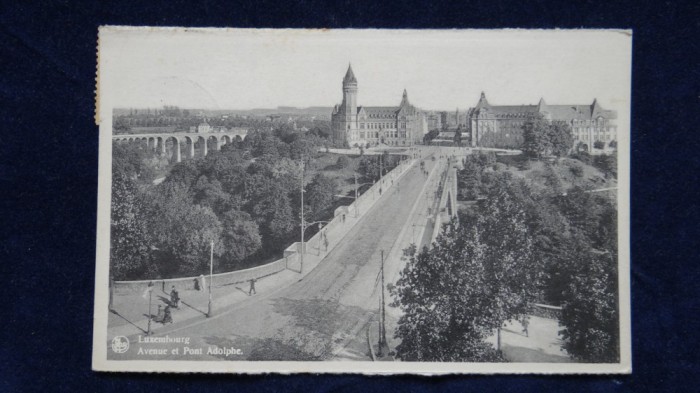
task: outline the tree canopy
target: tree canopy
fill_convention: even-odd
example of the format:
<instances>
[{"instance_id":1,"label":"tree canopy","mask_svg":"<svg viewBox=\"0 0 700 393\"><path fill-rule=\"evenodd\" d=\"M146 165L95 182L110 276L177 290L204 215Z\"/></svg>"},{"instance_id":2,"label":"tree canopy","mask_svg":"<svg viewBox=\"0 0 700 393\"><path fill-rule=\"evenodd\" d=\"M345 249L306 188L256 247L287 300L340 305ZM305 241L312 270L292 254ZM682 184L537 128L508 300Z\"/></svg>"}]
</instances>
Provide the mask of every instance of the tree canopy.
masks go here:
<instances>
[{"instance_id":1,"label":"tree canopy","mask_svg":"<svg viewBox=\"0 0 700 393\"><path fill-rule=\"evenodd\" d=\"M557 157L561 157L567 154L571 149L573 145L573 137L571 128L567 123L559 121L550 121L541 116L537 116L528 120L522 125L523 135L523 140L522 151L529 157L538 159L547 156L553 155Z\"/></svg>"},{"instance_id":2,"label":"tree canopy","mask_svg":"<svg viewBox=\"0 0 700 393\"><path fill-rule=\"evenodd\" d=\"M214 269L220 271L249 267L279 252L295 239L298 226L301 169L298 160L314 158L323 142L315 134L298 132L285 125L273 130L257 129L250 131L246 140L206 156L174 164L166 178L159 185L152 182L160 167L162 158L139 144L114 145L112 225L112 271L116 279L142 279L200 274L208 270L210 241L214 242ZM307 199L319 212L328 209L335 191L333 182L326 178L318 177L307 186Z\"/></svg>"}]
</instances>

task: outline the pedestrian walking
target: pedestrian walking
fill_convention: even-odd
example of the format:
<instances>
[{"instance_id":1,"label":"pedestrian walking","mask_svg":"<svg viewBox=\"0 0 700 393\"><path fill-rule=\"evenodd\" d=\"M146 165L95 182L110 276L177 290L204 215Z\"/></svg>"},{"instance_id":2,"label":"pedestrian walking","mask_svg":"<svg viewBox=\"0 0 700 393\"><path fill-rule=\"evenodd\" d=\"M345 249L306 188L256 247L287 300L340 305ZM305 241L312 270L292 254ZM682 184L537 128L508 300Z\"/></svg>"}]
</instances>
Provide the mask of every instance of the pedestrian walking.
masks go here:
<instances>
[{"instance_id":1,"label":"pedestrian walking","mask_svg":"<svg viewBox=\"0 0 700 393\"><path fill-rule=\"evenodd\" d=\"M179 308L179 300L180 302L179 294L174 285L172 288L170 295L172 307Z\"/></svg>"},{"instance_id":2,"label":"pedestrian walking","mask_svg":"<svg viewBox=\"0 0 700 393\"><path fill-rule=\"evenodd\" d=\"M528 336L529 338L529 333L528 329L529 325L529 317L525 316L521 322L522 327L523 325L523 332L527 338Z\"/></svg>"},{"instance_id":3,"label":"pedestrian walking","mask_svg":"<svg viewBox=\"0 0 700 393\"><path fill-rule=\"evenodd\" d=\"M161 323L164 319L165 315L163 309L162 310L162 305L158 305L158 309L157 314L155 318L155 321Z\"/></svg>"},{"instance_id":4,"label":"pedestrian walking","mask_svg":"<svg viewBox=\"0 0 700 393\"><path fill-rule=\"evenodd\" d=\"M250 281L250 286L248 295L251 296L252 294L256 294L255 284L256 280L255 278L251 278Z\"/></svg>"},{"instance_id":5,"label":"pedestrian walking","mask_svg":"<svg viewBox=\"0 0 700 393\"><path fill-rule=\"evenodd\" d=\"M161 322L162 324L171 323L172 325L173 321L171 312L171 308L168 304L163 311L163 317Z\"/></svg>"},{"instance_id":6,"label":"pedestrian walking","mask_svg":"<svg viewBox=\"0 0 700 393\"><path fill-rule=\"evenodd\" d=\"M153 281L150 281L147 287L142 295L142 298L147 299L149 296L153 289L154 285Z\"/></svg>"}]
</instances>

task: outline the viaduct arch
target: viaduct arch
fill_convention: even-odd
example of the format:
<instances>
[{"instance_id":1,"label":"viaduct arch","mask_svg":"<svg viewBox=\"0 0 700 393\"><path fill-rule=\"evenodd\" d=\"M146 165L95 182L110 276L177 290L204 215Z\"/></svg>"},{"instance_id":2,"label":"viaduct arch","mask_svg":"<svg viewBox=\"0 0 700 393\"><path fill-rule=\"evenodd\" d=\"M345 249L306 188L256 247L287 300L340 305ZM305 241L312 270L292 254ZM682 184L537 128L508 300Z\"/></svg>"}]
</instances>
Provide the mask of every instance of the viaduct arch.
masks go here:
<instances>
[{"instance_id":1,"label":"viaduct arch","mask_svg":"<svg viewBox=\"0 0 700 393\"><path fill-rule=\"evenodd\" d=\"M181 162L183 157L183 150L185 158L190 159L198 156L203 157L207 156L209 152L213 150L218 151L225 145L237 141L244 141L248 132L233 131L229 132L193 133L186 132L174 133L140 134L128 134L112 135L113 142L121 143L125 142L130 143L139 143L156 152L162 155L169 155L171 160L177 162Z\"/></svg>"}]
</instances>

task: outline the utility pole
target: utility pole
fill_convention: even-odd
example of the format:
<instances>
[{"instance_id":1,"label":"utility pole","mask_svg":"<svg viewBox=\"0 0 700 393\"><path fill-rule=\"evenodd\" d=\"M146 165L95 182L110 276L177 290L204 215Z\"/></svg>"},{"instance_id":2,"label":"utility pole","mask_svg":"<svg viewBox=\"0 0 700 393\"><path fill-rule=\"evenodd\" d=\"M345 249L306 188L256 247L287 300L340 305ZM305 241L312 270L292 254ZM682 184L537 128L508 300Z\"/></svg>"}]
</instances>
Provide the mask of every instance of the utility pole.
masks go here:
<instances>
[{"instance_id":1,"label":"utility pole","mask_svg":"<svg viewBox=\"0 0 700 393\"><path fill-rule=\"evenodd\" d=\"M358 205L357 201L358 197L358 184L357 173L354 174L355 192L355 199L354 203L355 207L355 216L357 219L358 215Z\"/></svg>"},{"instance_id":2,"label":"utility pole","mask_svg":"<svg viewBox=\"0 0 700 393\"><path fill-rule=\"evenodd\" d=\"M304 215L304 164L303 157L302 155L300 164L301 170L301 174L300 178L301 178L300 184L301 198L300 214L301 220L301 234L300 243L301 247L300 252L300 273L304 272L303 271L304 255L304 232L305 228Z\"/></svg>"},{"instance_id":3,"label":"utility pole","mask_svg":"<svg viewBox=\"0 0 700 393\"><path fill-rule=\"evenodd\" d=\"M381 302L380 321L379 347L378 352L379 356L382 356L385 348L389 349L387 346L386 335L385 312L385 298L384 289L385 285L384 280L384 250L381 250L381 265L380 269L381 281L381 292L380 296Z\"/></svg>"},{"instance_id":4,"label":"utility pole","mask_svg":"<svg viewBox=\"0 0 700 393\"><path fill-rule=\"evenodd\" d=\"M148 285L149 299L149 307L148 320L147 335L151 335L151 331L152 311L151 307L152 301L152 293L154 285L153 281L150 281Z\"/></svg>"},{"instance_id":5,"label":"utility pole","mask_svg":"<svg viewBox=\"0 0 700 393\"><path fill-rule=\"evenodd\" d=\"M207 318L213 316L212 311L213 313L212 306L212 292L213 270L213 249L214 243L212 240L210 243L210 273L209 284L208 307L208 311L206 316Z\"/></svg>"},{"instance_id":6,"label":"utility pole","mask_svg":"<svg viewBox=\"0 0 700 393\"><path fill-rule=\"evenodd\" d=\"M383 174L383 154L380 154L380 181L382 180Z\"/></svg>"}]
</instances>

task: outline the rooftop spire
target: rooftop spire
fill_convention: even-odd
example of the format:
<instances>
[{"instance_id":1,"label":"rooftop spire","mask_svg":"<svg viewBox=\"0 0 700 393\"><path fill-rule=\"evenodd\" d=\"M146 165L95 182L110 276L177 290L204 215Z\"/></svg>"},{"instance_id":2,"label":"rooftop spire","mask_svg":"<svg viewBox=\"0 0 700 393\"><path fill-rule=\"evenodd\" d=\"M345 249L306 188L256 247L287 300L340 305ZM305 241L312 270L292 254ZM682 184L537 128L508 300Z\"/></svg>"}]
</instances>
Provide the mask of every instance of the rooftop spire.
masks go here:
<instances>
[{"instance_id":1,"label":"rooftop spire","mask_svg":"<svg viewBox=\"0 0 700 393\"><path fill-rule=\"evenodd\" d=\"M400 106L408 105L409 104L408 99L407 91L408 90L404 89L402 97L402 100Z\"/></svg>"},{"instance_id":2,"label":"rooftop spire","mask_svg":"<svg viewBox=\"0 0 700 393\"><path fill-rule=\"evenodd\" d=\"M485 106L489 106L489 104L487 100L484 92L482 90L479 101L477 105L477 109L478 109Z\"/></svg>"},{"instance_id":3,"label":"rooftop spire","mask_svg":"<svg viewBox=\"0 0 700 393\"><path fill-rule=\"evenodd\" d=\"M345 76L343 80L343 84L353 83L357 83L357 80L354 74L350 62Z\"/></svg>"}]
</instances>

